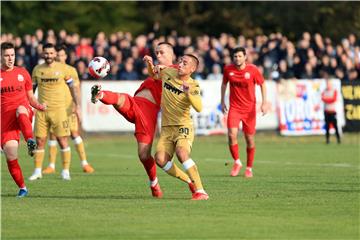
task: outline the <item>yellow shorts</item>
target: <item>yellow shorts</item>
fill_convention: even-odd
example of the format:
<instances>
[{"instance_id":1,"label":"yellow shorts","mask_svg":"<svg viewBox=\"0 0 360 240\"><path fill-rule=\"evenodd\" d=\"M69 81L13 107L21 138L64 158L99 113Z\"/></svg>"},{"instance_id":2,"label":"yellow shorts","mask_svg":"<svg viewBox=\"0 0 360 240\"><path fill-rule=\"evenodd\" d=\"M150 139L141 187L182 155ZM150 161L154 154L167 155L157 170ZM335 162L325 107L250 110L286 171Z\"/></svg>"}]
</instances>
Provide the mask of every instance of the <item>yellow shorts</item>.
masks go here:
<instances>
[{"instance_id":1,"label":"yellow shorts","mask_svg":"<svg viewBox=\"0 0 360 240\"><path fill-rule=\"evenodd\" d=\"M182 125L180 126L166 126L161 128L161 131L159 140L157 146L157 152L165 152L169 154L171 158L172 157L177 147L181 147L185 148L188 152L189 154L191 151L192 145L194 138L194 133L193 126L186 126Z\"/></svg>"},{"instance_id":2,"label":"yellow shorts","mask_svg":"<svg viewBox=\"0 0 360 240\"><path fill-rule=\"evenodd\" d=\"M79 130L78 118L76 114L72 112L70 112L70 115L68 110L69 117L68 115L69 123L70 130L71 134L73 132L78 132ZM53 134L54 132L53 127L51 127L49 131L49 132Z\"/></svg>"},{"instance_id":3,"label":"yellow shorts","mask_svg":"<svg viewBox=\"0 0 360 240\"><path fill-rule=\"evenodd\" d=\"M66 109L59 109L55 111L53 110L43 112L41 111L37 111L35 117L35 136L38 137L46 137L49 130L52 129L52 131L57 137L70 136L69 120L65 110Z\"/></svg>"}]
</instances>

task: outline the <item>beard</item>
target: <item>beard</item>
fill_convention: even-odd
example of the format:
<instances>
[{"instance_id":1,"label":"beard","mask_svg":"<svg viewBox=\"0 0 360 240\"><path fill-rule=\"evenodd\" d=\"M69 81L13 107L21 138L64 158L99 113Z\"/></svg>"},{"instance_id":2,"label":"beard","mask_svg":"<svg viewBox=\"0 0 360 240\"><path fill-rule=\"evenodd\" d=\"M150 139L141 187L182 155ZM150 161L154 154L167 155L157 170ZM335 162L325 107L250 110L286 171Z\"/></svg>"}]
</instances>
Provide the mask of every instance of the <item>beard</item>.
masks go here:
<instances>
[{"instance_id":1,"label":"beard","mask_svg":"<svg viewBox=\"0 0 360 240\"><path fill-rule=\"evenodd\" d=\"M56 60L53 58L45 58L45 62L48 64L50 64L54 62Z\"/></svg>"}]
</instances>

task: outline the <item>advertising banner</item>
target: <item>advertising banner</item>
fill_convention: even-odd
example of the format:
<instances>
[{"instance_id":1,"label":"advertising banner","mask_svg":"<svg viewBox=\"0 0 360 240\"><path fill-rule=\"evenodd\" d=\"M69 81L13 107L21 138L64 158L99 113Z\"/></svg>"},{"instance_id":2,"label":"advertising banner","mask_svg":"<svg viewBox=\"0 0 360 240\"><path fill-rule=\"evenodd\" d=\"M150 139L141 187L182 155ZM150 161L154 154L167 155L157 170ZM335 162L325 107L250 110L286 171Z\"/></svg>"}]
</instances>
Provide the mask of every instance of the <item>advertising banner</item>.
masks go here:
<instances>
[{"instance_id":1,"label":"advertising banner","mask_svg":"<svg viewBox=\"0 0 360 240\"><path fill-rule=\"evenodd\" d=\"M91 88L94 84L100 84L104 90L126 93L132 96L141 83L141 81L85 81L81 83L82 99L82 107L83 129L89 132L130 132L134 130L134 125L128 122L111 106L105 105L101 103L94 104L90 102L91 94L90 96ZM197 113L193 110L191 111L196 134L201 135L226 134L227 130L226 126L227 116L222 115L220 103L220 95L221 81L206 80L200 82L202 93L202 97L203 109L201 113ZM277 129L278 123L278 117L276 113L276 83L268 81L267 86L268 103L270 107L270 111L267 115L263 116L260 112L261 93L258 85L256 91L257 103L257 129ZM226 97L228 103L228 94Z\"/></svg>"},{"instance_id":2,"label":"advertising banner","mask_svg":"<svg viewBox=\"0 0 360 240\"><path fill-rule=\"evenodd\" d=\"M279 124L280 134L285 135L306 135L323 134L325 133L324 110L324 105L321 99L321 94L326 87L326 81L323 79L315 79L311 80L289 80L278 83L277 87L278 103L277 103L279 118ZM337 78L332 80L333 87L338 91L338 96L336 104L337 118L339 127L344 126L345 122L344 117L343 100L341 94L341 82Z\"/></svg>"},{"instance_id":3,"label":"advertising banner","mask_svg":"<svg viewBox=\"0 0 360 240\"><path fill-rule=\"evenodd\" d=\"M344 107L346 123L344 130L346 131L355 132L360 132L360 81L354 81L350 82L348 81L346 82L342 82L342 93L344 100Z\"/></svg>"}]
</instances>

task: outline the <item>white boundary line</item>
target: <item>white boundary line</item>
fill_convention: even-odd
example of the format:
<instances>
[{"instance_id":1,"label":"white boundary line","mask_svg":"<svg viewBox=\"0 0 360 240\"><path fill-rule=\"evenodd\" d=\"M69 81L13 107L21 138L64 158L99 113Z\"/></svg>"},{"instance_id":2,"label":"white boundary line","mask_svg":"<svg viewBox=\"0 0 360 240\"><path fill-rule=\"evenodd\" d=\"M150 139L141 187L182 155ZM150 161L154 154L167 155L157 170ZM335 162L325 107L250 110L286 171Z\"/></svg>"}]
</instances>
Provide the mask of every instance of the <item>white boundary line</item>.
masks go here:
<instances>
[{"instance_id":1,"label":"white boundary line","mask_svg":"<svg viewBox=\"0 0 360 240\"><path fill-rule=\"evenodd\" d=\"M289 162L285 160L283 161L270 161L256 160L255 159L256 163L265 164L287 165L298 166L306 166L323 167L344 168L355 168L360 169L360 165L356 166L352 164L346 163L311 163L303 162L299 163L295 162ZM92 156L103 156L113 158L137 159L139 157L135 154L132 155L128 154L121 154L109 153L105 154L93 153L87 153L87 155ZM207 162L216 162L221 163L223 162L228 163L232 161L221 158L204 158L201 160L203 160Z\"/></svg>"}]
</instances>

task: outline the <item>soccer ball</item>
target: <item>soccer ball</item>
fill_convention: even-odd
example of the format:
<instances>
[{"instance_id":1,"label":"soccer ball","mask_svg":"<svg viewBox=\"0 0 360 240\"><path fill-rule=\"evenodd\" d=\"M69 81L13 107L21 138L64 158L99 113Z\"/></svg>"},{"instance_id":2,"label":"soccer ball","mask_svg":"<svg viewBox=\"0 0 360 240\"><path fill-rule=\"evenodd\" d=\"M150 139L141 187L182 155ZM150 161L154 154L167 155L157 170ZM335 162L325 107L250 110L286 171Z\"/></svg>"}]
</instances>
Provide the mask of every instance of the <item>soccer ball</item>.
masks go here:
<instances>
[{"instance_id":1,"label":"soccer ball","mask_svg":"<svg viewBox=\"0 0 360 240\"><path fill-rule=\"evenodd\" d=\"M103 57L94 57L90 62L88 66L88 69L91 76L97 79L106 77L110 71L110 65L108 61Z\"/></svg>"}]
</instances>

